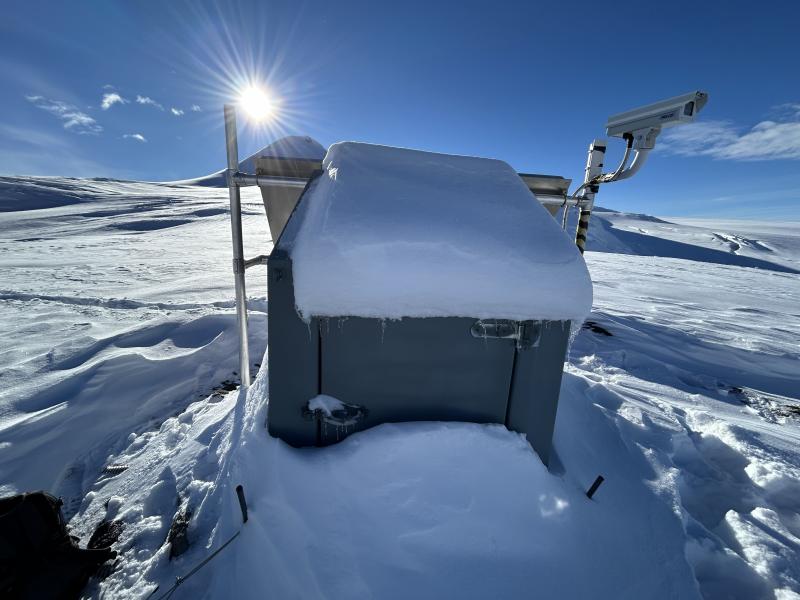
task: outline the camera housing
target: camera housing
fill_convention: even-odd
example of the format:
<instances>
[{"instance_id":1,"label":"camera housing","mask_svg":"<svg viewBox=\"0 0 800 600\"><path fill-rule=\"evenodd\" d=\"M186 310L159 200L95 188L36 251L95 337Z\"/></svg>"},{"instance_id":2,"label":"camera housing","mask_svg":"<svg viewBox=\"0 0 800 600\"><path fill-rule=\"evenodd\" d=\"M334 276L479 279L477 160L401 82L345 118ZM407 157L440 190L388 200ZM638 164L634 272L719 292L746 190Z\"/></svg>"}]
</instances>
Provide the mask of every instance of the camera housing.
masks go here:
<instances>
[{"instance_id":1,"label":"camera housing","mask_svg":"<svg viewBox=\"0 0 800 600\"><path fill-rule=\"evenodd\" d=\"M643 149L649 149L654 146L655 138L662 128L694 121L695 117L705 105L708 99L708 94L699 90L621 113L609 117L606 124L607 134L613 137L624 137L628 134L634 137L634 148Z\"/></svg>"}]
</instances>

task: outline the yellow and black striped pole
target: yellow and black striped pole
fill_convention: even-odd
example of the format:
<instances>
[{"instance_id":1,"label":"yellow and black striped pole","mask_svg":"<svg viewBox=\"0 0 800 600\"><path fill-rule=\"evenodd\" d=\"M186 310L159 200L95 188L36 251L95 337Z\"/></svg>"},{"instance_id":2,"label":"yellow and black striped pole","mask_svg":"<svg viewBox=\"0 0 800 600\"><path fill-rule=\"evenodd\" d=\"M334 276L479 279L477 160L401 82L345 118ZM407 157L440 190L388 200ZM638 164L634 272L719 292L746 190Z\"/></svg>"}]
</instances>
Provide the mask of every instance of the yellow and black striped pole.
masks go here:
<instances>
[{"instance_id":1,"label":"yellow and black striped pole","mask_svg":"<svg viewBox=\"0 0 800 600\"><path fill-rule=\"evenodd\" d=\"M584 253L587 237L590 217L594 202L594 198L599 188L599 183L589 184L593 179L602 174L604 156L606 149L606 144L605 140L599 140L595 139L589 147L584 183L586 186L582 193L582 200L580 204L580 214L577 227L575 241L581 253Z\"/></svg>"}]
</instances>

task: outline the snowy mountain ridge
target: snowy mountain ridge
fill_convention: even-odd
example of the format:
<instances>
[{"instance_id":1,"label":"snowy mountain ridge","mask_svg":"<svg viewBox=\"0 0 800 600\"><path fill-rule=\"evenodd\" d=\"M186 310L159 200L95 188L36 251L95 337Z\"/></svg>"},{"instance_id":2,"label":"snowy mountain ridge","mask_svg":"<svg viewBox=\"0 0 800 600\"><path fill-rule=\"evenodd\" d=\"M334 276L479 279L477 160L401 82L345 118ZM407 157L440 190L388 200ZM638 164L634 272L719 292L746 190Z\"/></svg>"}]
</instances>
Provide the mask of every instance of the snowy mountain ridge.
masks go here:
<instances>
[{"instance_id":1,"label":"snowy mountain ridge","mask_svg":"<svg viewBox=\"0 0 800 600\"><path fill-rule=\"evenodd\" d=\"M239 162L239 170L245 173L256 174L256 158L273 157L303 159L308 159L321 161L324 157L326 152L325 148L315 140L308 136L286 136L268 145ZM225 169L199 178L170 182L171 184L217 187L227 187L227 182L225 176Z\"/></svg>"},{"instance_id":2,"label":"snowy mountain ridge","mask_svg":"<svg viewBox=\"0 0 800 600\"><path fill-rule=\"evenodd\" d=\"M235 389L236 345L226 191L209 187L100 180L3 177L0 181L0 392L0 491L46 488L63 497L72 530L85 542L101 520L122 522L117 569L87 590L91 597L143 598L159 585L162 592L237 531L240 537L179 589L173 597L382 597L527 597L535 589L542 597L685 598L798 598L800 590L800 234L794 224L671 219L598 210L592 215L587 260L596 295L592 313L572 344L563 382L550 472L521 438L498 425L419 423L380 426L327 449L294 449L266 435L266 369L257 370L268 344L264 272L248 271L251 344L256 380L246 398ZM243 189L246 256L269 252L271 243L258 191ZM171 561L165 540L175 515L189 513L189 552ZM251 518L242 528L234 487L243 484ZM599 473L607 479L591 501L583 494Z\"/></svg>"}]
</instances>

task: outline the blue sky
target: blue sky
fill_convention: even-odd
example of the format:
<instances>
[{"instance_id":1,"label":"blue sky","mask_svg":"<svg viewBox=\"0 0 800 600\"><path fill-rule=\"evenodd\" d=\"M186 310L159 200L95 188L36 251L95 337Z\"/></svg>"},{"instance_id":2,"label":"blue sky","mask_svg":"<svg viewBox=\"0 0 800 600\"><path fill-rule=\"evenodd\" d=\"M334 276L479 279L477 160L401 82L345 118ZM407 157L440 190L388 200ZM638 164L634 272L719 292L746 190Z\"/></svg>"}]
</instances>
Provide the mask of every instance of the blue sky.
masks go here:
<instances>
[{"instance_id":1,"label":"blue sky","mask_svg":"<svg viewBox=\"0 0 800 600\"><path fill-rule=\"evenodd\" d=\"M607 115L698 88L711 93L699 123L665 132L644 170L631 180L605 186L598 198L599 205L658 215L713 215L800 219L800 44L797 32L800 4L796 2L480 2L221 2L26 2L6 0L0 31L0 174L52 174L167 180L203 175L225 166L221 108L248 79L264 82L281 105L277 119L268 129L246 125L239 144L242 157L284 134L309 134L325 145L347 139L504 159L520 171L555 174L581 179L588 142L603 135ZM608 167L621 156L622 142L609 143Z\"/></svg>"}]
</instances>

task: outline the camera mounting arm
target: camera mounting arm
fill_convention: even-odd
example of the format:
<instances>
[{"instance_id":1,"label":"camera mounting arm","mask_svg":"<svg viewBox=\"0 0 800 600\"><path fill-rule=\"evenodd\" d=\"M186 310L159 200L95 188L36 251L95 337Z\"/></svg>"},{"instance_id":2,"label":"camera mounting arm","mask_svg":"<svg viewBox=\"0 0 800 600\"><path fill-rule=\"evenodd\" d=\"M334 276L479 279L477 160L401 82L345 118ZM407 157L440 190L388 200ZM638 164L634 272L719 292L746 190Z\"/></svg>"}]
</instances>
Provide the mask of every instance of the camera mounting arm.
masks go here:
<instances>
[{"instance_id":1,"label":"camera mounting arm","mask_svg":"<svg viewBox=\"0 0 800 600\"><path fill-rule=\"evenodd\" d=\"M708 93L696 91L658 102L609 117L606 126L608 136L623 138L627 143L623 158L617 169L610 173L601 173L607 143L603 140L596 140L590 145L584 182L571 196L579 202L580 214L576 235L576 243L580 251L584 252L590 216L595 196L599 190L599 185L630 178L640 170L654 146L662 128L692 122L708 100ZM633 160L627 165L632 149L635 153Z\"/></svg>"}]
</instances>

